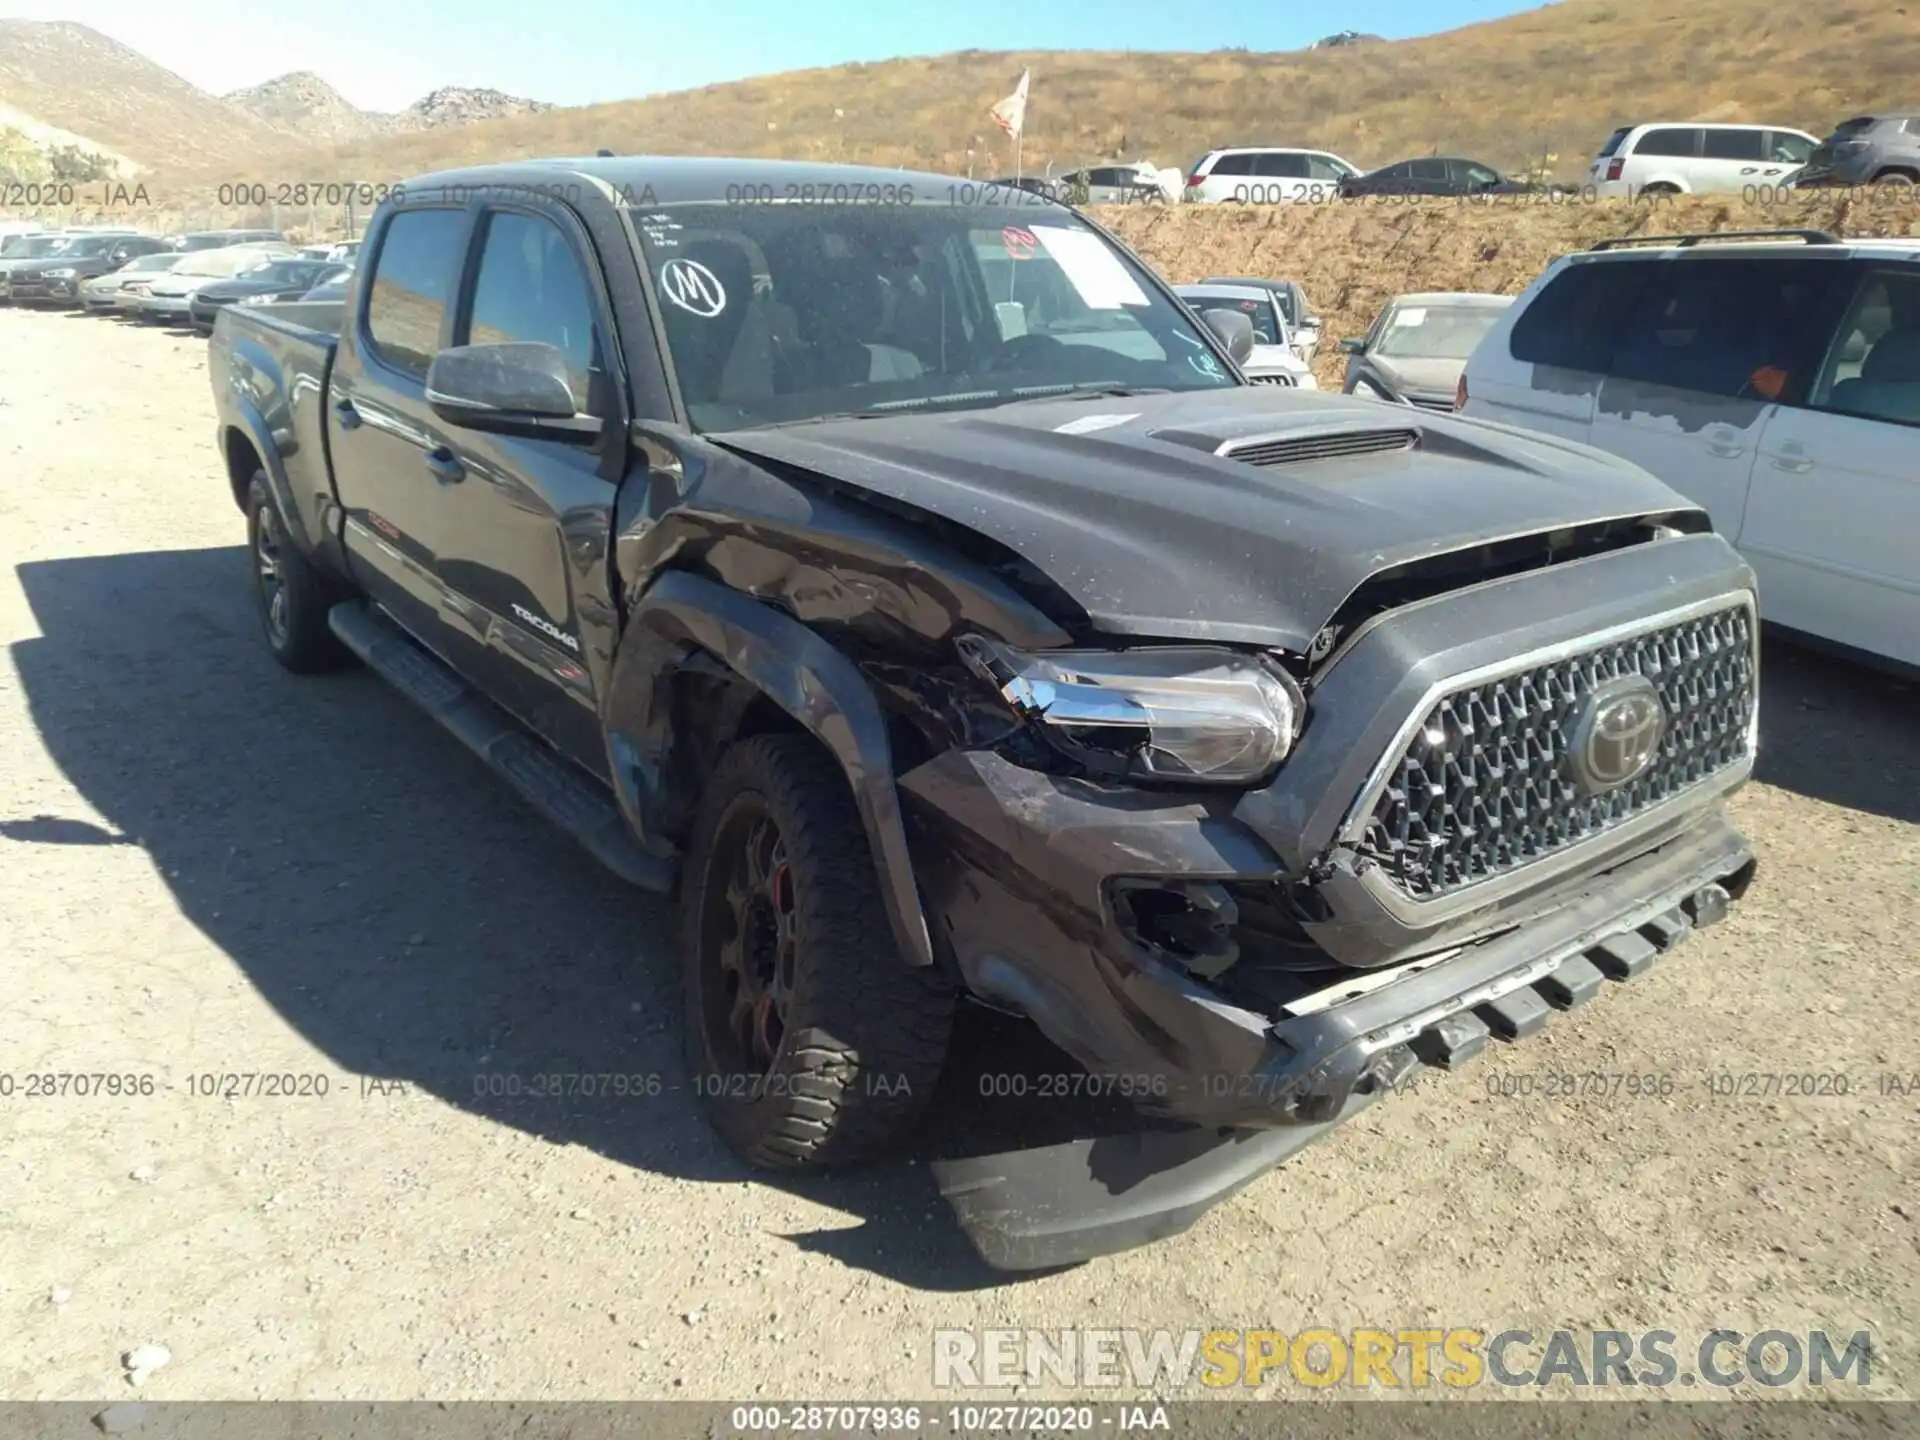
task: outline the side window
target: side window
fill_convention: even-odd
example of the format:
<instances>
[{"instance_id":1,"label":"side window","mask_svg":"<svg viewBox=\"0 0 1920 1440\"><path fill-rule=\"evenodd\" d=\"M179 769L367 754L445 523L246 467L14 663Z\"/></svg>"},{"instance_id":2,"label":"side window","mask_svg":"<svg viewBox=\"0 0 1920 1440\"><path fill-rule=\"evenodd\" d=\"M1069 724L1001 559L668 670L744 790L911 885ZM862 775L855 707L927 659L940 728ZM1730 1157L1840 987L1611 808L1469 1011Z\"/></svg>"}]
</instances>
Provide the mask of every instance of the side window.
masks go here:
<instances>
[{"instance_id":1,"label":"side window","mask_svg":"<svg viewBox=\"0 0 1920 1440\"><path fill-rule=\"evenodd\" d=\"M1697 129L1668 127L1652 130L1643 135L1635 146L1632 153L1637 156L1672 157L1693 157L1698 153L1700 133Z\"/></svg>"},{"instance_id":2,"label":"side window","mask_svg":"<svg viewBox=\"0 0 1920 1440\"><path fill-rule=\"evenodd\" d=\"M462 264L466 213L458 208L404 210L392 217L379 248L368 299L367 329L380 360L423 377L438 350L442 321Z\"/></svg>"},{"instance_id":3,"label":"side window","mask_svg":"<svg viewBox=\"0 0 1920 1440\"><path fill-rule=\"evenodd\" d=\"M1411 164L1411 172L1414 179L1426 181L1445 181L1448 177L1447 161L1443 158L1428 157L1415 160Z\"/></svg>"},{"instance_id":4,"label":"side window","mask_svg":"<svg viewBox=\"0 0 1920 1440\"><path fill-rule=\"evenodd\" d=\"M1605 372L1613 349L1614 337L1626 313L1634 307L1653 267L1643 261L1570 263L1535 296L1516 318L1510 337L1510 353L1519 362L1593 372Z\"/></svg>"},{"instance_id":5,"label":"side window","mask_svg":"<svg viewBox=\"0 0 1920 1440\"><path fill-rule=\"evenodd\" d=\"M1243 153L1223 156L1217 160L1209 174L1229 176L1249 176L1255 173L1254 168L1255 156Z\"/></svg>"},{"instance_id":6,"label":"side window","mask_svg":"<svg viewBox=\"0 0 1920 1440\"><path fill-rule=\"evenodd\" d=\"M1307 158L1309 179L1325 182L1336 182L1350 173L1328 156L1317 154L1310 154Z\"/></svg>"},{"instance_id":7,"label":"side window","mask_svg":"<svg viewBox=\"0 0 1920 1440\"><path fill-rule=\"evenodd\" d=\"M1808 349L1809 333L1829 286L1841 275L1841 268L1824 261L1718 258L1708 261L1640 262L1655 274L1620 332L1609 371L1613 376L1728 398L1777 399L1784 393Z\"/></svg>"},{"instance_id":8,"label":"side window","mask_svg":"<svg viewBox=\"0 0 1920 1440\"><path fill-rule=\"evenodd\" d=\"M1257 174L1263 178L1283 178L1306 179L1308 174L1305 155L1295 153L1268 153L1259 157Z\"/></svg>"},{"instance_id":9,"label":"side window","mask_svg":"<svg viewBox=\"0 0 1920 1440\"><path fill-rule=\"evenodd\" d=\"M1413 172L1413 162L1397 162L1376 172L1376 178L1387 180L1403 180L1412 178Z\"/></svg>"},{"instance_id":10,"label":"side window","mask_svg":"<svg viewBox=\"0 0 1920 1440\"><path fill-rule=\"evenodd\" d=\"M545 217L516 212L498 211L489 213L467 329L466 343L546 342L565 353L576 409L583 412L589 407L588 375L594 364L594 307L591 289L578 259L557 226Z\"/></svg>"},{"instance_id":11,"label":"side window","mask_svg":"<svg viewBox=\"0 0 1920 1440\"><path fill-rule=\"evenodd\" d=\"M1739 161L1759 161L1765 158L1765 131L1713 127L1703 131L1702 158Z\"/></svg>"},{"instance_id":12,"label":"side window","mask_svg":"<svg viewBox=\"0 0 1920 1440\"><path fill-rule=\"evenodd\" d=\"M1497 184L1500 177L1489 167L1470 161L1455 162L1461 180L1468 185L1479 187Z\"/></svg>"},{"instance_id":13,"label":"side window","mask_svg":"<svg viewBox=\"0 0 1920 1440\"><path fill-rule=\"evenodd\" d=\"M1802 136L1780 131L1770 131L1769 136L1769 159L1774 162L1798 165L1808 162L1815 143Z\"/></svg>"},{"instance_id":14,"label":"side window","mask_svg":"<svg viewBox=\"0 0 1920 1440\"><path fill-rule=\"evenodd\" d=\"M1814 407L1860 417L1920 426L1920 276L1879 271L1868 275L1839 327L1834 344L1808 402Z\"/></svg>"}]
</instances>

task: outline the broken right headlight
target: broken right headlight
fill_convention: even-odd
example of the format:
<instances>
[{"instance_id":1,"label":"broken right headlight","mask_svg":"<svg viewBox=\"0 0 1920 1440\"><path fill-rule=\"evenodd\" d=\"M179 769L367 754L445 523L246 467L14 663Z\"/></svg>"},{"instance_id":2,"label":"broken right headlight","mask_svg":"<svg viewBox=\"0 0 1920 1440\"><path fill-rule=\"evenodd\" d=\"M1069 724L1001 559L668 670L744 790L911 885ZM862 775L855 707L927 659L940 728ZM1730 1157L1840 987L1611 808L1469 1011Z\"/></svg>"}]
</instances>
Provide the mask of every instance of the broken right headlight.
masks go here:
<instances>
[{"instance_id":1,"label":"broken right headlight","mask_svg":"<svg viewBox=\"0 0 1920 1440\"><path fill-rule=\"evenodd\" d=\"M959 651L970 668L990 682L1017 716L1034 724L1053 746L1093 771L1156 781L1248 785L1263 779L1286 757L1299 731L1305 705L1297 685L1279 667L1260 656L1213 646L1145 646L1121 651L1061 650L1028 653L978 635L959 639Z\"/></svg>"}]
</instances>

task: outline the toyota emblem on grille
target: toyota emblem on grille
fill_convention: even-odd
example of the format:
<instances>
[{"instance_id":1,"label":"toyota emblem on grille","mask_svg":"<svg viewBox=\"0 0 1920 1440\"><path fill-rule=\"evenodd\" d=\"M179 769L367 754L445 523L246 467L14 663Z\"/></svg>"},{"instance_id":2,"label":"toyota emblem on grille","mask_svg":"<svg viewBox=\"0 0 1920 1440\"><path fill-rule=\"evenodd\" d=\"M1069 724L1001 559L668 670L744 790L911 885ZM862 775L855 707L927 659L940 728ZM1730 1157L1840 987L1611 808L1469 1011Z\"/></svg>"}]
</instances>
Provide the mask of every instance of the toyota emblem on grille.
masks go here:
<instances>
[{"instance_id":1,"label":"toyota emblem on grille","mask_svg":"<svg viewBox=\"0 0 1920 1440\"><path fill-rule=\"evenodd\" d=\"M1600 795L1619 788L1642 776L1653 764L1665 734L1668 716L1656 686L1643 675L1629 675L1601 685L1588 699L1575 727L1566 762L1575 785L1588 795Z\"/></svg>"}]
</instances>

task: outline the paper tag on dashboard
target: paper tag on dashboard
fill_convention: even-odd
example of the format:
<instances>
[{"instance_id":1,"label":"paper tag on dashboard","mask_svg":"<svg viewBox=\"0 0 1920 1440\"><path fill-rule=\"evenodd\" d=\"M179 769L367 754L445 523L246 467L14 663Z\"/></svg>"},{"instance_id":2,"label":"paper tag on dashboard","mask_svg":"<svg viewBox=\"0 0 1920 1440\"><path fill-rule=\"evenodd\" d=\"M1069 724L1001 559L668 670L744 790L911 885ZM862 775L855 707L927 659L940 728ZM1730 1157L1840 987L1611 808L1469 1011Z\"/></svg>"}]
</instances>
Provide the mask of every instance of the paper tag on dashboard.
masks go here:
<instances>
[{"instance_id":1,"label":"paper tag on dashboard","mask_svg":"<svg viewBox=\"0 0 1920 1440\"><path fill-rule=\"evenodd\" d=\"M1150 301L1133 277L1101 238L1092 232L1049 226L1033 226L1033 233L1070 281L1088 306L1095 309L1117 309L1127 305L1147 306Z\"/></svg>"}]
</instances>

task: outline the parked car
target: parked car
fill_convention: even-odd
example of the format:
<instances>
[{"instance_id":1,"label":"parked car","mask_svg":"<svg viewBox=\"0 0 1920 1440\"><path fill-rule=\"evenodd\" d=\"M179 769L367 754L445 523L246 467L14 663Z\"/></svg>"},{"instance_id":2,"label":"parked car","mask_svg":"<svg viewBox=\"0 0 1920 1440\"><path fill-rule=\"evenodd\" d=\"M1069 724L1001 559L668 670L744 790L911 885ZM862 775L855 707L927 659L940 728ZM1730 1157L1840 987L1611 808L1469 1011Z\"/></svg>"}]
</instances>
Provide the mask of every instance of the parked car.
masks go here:
<instances>
[{"instance_id":1,"label":"parked car","mask_svg":"<svg viewBox=\"0 0 1920 1440\"><path fill-rule=\"evenodd\" d=\"M322 280L298 298L304 301L343 301L346 297L354 271L352 267L343 267L333 278Z\"/></svg>"},{"instance_id":2,"label":"parked car","mask_svg":"<svg viewBox=\"0 0 1920 1440\"><path fill-rule=\"evenodd\" d=\"M182 253L169 248L137 256L117 269L84 281L80 286L79 297L82 306L91 313L110 313L127 286L136 282L144 285L175 266L184 258Z\"/></svg>"},{"instance_id":3,"label":"parked car","mask_svg":"<svg viewBox=\"0 0 1920 1440\"><path fill-rule=\"evenodd\" d=\"M1158 204L1166 201L1157 174L1137 165L1089 167L1063 176L1056 182L1060 198L1079 205Z\"/></svg>"},{"instance_id":4,"label":"parked car","mask_svg":"<svg viewBox=\"0 0 1920 1440\"><path fill-rule=\"evenodd\" d=\"M1392 401L1431 410L1454 410L1459 381L1469 356L1513 301L1512 296L1469 292L1424 292L1398 296L1385 305L1363 337L1344 339L1339 348L1348 355L1342 391L1366 398Z\"/></svg>"},{"instance_id":5,"label":"parked car","mask_svg":"<svg viewBox=\"0 0 1920 1440\"><path fill-rule=\"evenodd\" d=\"M1059 201L1061 188L1058 181L1038 176L1004 176L980 182L982 188L1019 189L1050 200Z\"/></svg>"},{"instance_id":6,"label":"parked car","mask_svg":"<svg viewBox=\"0 0 1920 1440\"><path fill-rule=\"evenodd\" d=\"M1271 291L1279 304L1293 348L1302 360L1310 363L1316 358L1323 324L1312 308L1302 287L1293 280L1227 276L1208 276L1200 283L1253 286Z\"/></svg>"},{"instance_id":7,"label":"parked car","mask_svg":"<svg viewBox=\"0 0 1920 1440\"><path fill-rule=\"evenodd\" d=\"M171 242L179 251L188 252L223 248L245 244L272 243L286 244L285 237L281 232L267 229L229 229L223 230L192 232L170 237Z\"/></svg>"},{"instance_id":8,"label":"parked car","mask_svg":"<svg viewBox=\"0 0 1920 1440\"><path fill-rule=\"evenodd\" d=\"M1249 381L1311 390L1319 388L1310 366L1296 354L1282 309L1273 291L1263 287L1207 283L1175 285L1175 293L1202 317L1208 310L1224 309L1247 316L1254 329L1254 344L1248 357L1240 364Z\"/></svg>"},{"instance_id":9,"label":"parked car","mask_svg":"<svg viewBox=\"0 0 1920 1440\"><path fill-rule=\"evenodd\" d=\"M1807 163L1818 142L1805 132L1776 126L1663 122L1622 127L1612 133L1590 165L1590 189L1600 199L1687 193L1740 193L1750 186L1777 185L1793 171Z\"/></svg>"},{"instance_id":10,"label":"parked car","mask_svg":"<svg viewBox=\"0 0 1920 1440\"><path fill-rule=\"evenodd\" d=\"M1465 370L1465 413L1543 430L1603 448L1658 475L1705 510L1760 574L1769 622L1897 665L1920 665L1920 487L1920 239L1840 242L1818 230L1669 237L1608 244L1557 261L1526 291L1476 351Z\"/></svg>"},{"instance_id":11,"label":"parked car","mask_svg":"<svg viewBox=\"0 0 1920 1440\"><path fill-rule=\"evenodd\" d=\"M198 287L191 295L188 306L189 318L197 328L210 332L218 310L224 305L298 298L319 284L341 278L349 273L349 268L296 256L289 258L265 258L227 280L213 280Z\"/></svg>"},{"instance_id":12,"label":"parked car","mask_svg":"<svg viewBox=\"0 0 1920 1440\"><path fill-rule=\"evenodd\" d=\"M0 298L15 302L78 306L81 286L84 282L119 269L134 258L167 249L161 239L135 233L91 232L69 235L67 242L39 260L26 260L0 267Z\"/></svg>"},{"instance_id":13,"label":"parked car","mask_svg":"<svg viewBox=\"0 0 1920 1440\"><path fill-rule=\"evenodd\" d=\"M1241 203L1260 204L1337 199L1340 181L1360 174L1358 167L1330 152L1288 148L1247 147L1212 150L1196 162L1186 181L1185 200L1191 203Z\"/></svg>"},{"instance_id":14,"label":"parked car","mask_svg":"<svg viewBox=\"0 0 1920 1440\"><path fill-rule=\"evenodd\" d=\"M943 195L942 177L844 166L629 156L517 162L419 177L377 208L347 301L316 326L268 305L223 309L208 354L220 464L246 531L262 638L287 671L316 672L354 656L424 707L528 799L627 879L677 893L691 1088L726 1141L754 1164L791 1171L886 1154L917 1132L964 992L1027 1017L1103 1089L1143 1110L1139 1133L929 1166L983 1256L1005 1268L1049 1267L1164 1237L1429 1063L1455 1066L1628 978L1740 897L1755 862L1721 803L1752 771L1758 673L1753 575L1697 507L1630 463L1493 426L1245 384L1234 369L1253 333L1243 316L1202 323L1148 267L1070 210L1019 205L738 206L742 186ZM1082 301L1004 329L978 255L996 250ZM620 194L672 212L673 226L634 223Z\"/></svg>"},{"instance_id":15,"label":"parked car","mask_svg":"<svg viewBox=\"0 0 1920 1440\"><path fill-rule=\"evenodd\" d=\"M1375 196L1484 196L1538 193L1542 188L1530 182L1511 178L1484 163L1465 158L1430 156L1400 161L1360 175L1341 179L1337 190L1342 199Z\"/></svg>"},{"instance_id":16,"label":"parked car","mask_svg":"<svg viewBox=\"0 0 1920 1440\"><path fill-rule=\"evenodd\" d=\"M179 263L151 281L129 286L121 293L124 306L143 320L180 325L191 324L193 296L205 285L233 279L264 262L295 257L298 253L289 244L262 242L184 253Z\"/></svg>"},{"instance_id":17,"label":"parked car","mask_svg":"<svg viewBox=\"0 0 1920 1440\"><path fill-rule=\"evenodd\" d=\"M0 298L9 297L12 274L19 269L33 269L49 263L79 237L64 231L51 231L9 237L0 244Z\"/></svg>"},{"instance_id":18,"label":"parked car","mask_svg":"<svg viewBox=\"0 0 1920 1440\"><path fill-rule=\"evenodd\" d=\"M1920 112L1857 116L1844 121L1813 150L1802 173L1794 179L1796 188L1867 184L1912 185L1920 182Z\"/></svg>"}]
</instances>

